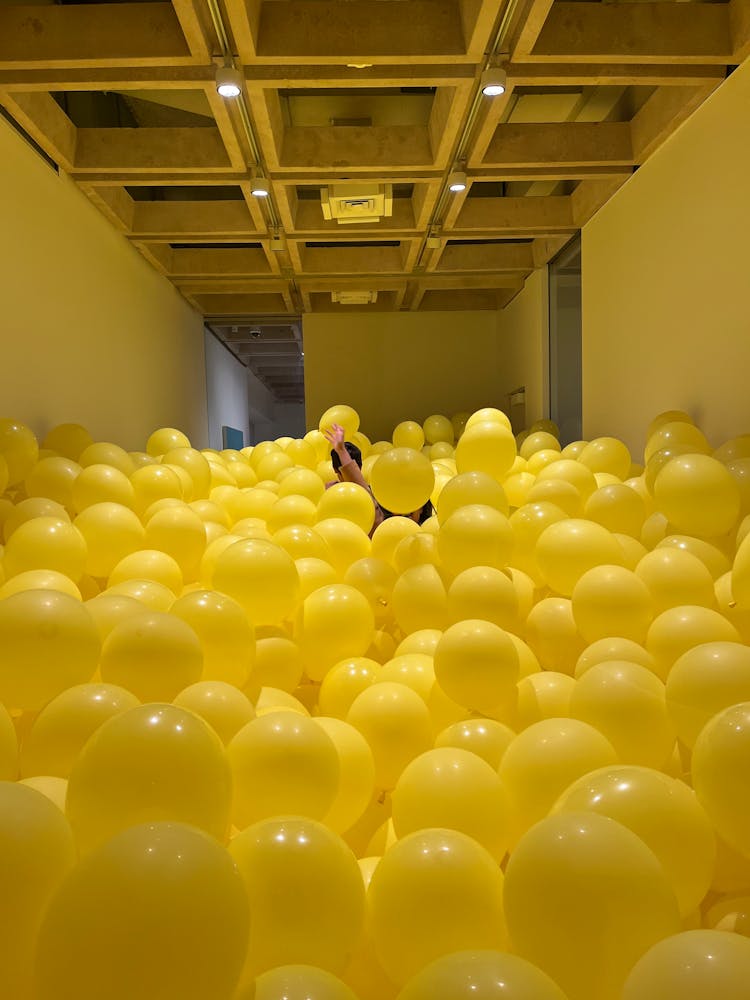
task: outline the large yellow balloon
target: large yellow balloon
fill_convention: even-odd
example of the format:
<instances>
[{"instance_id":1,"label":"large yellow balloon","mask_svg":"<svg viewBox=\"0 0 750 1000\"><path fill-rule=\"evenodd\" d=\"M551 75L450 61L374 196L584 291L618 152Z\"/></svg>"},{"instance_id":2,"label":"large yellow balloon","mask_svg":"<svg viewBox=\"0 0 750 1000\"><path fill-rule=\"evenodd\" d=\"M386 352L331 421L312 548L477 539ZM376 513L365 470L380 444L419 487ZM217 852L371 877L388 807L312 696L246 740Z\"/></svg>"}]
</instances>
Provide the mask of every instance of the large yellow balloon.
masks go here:
<instances>
[{"instance_id":1,"label":"large yellow balloon","mask_svg":"<svg viewBox=\"0 0 750 1000\"><path fill-rule=\"evenodd\" d=\"M440 732L435 740L435 747L454 747L470 751L485 761L496 771L504 753L516 734L510 727L493 719L474 718L453 723Z\"/></svg>"},{"instance_id":2,"label":"large yellow balloon","mask_svg":"<svg viewBox=\"0 0 750 1000\"><path fill-rule=\"evenodd\" d=\"M18 737L10 713L0 701L0 781L14 781L18 776Z\"/></svg>"},{"instance_id":3,"label":"large yellow balloon","mask_svg":"<svg viewBox=\"0 0 750 1000\"><path fill-rule=\"evenodd\" d=\"M85 605L70 595L52 590L29 590L12 595L0 602L0 700L9 708L36 712L57 695L72 685L87 682L94 675L100 652L100 639L94 620Z\"/></svg>"},{"instance_id":4,"label":"large yellow balloon","mask_svg":"<svg viewBox=\"0 0 750 1000\"><path fill-rule=\"evenodd\" d=\"M586 571L603 564L622 565L623 560L622 551L617 541L609 531L600 525L583 519L569 518L547 526L539 536L535 548L535 558L542 576L549 587L564 596L570 597L578 581Z\"/></svg>"},{"instance_id":5,"label":"large yellow balloon","mask_svg":"<svg viewBox=\"0 0 750 1000\"><path fill-rule=\"evenodd\" d=\"M253 669L255 654L255 642L253 630L243 609L236 601L219 592L200 589L183 595L170 607L170 615L175 616L190 626L199 640L203 653L203 665L202 680L220 680L241 688L246 684Z\"/></svg>"},{"instance_id":6,"label":"large yellow balloon","mask_svg":"<svg viewBox=\"0 0 750 1000\"><path fill-rule=\"evenodd\" d=\"M445 522L451 514L461 507L472 504L479 504L492 507L507 516L509 510L508 503L503 487L496 479L484 472L474 471L457 474L448 481L441 492L438 503L438 516L441 524Z\"/></svg>"},{"instance_id":7,"label":"large yellow balloon","mask_svg":"<svg viewBox=\"0 0 750 1000\"><path fill-rule=\"evenodd\" d=\"M114 593L106 591L86 601L86 605L93 618L101 639L102 643L116 625L125 618L142 613L144 609L143 603L132 596Z\"/></svg>"},{"instance_id":8,"label":"large yellow balloon","mask_svg":"<svg viewBox=\"0 0 750 1000\"><path fill-rule=\"evenodd\" d=\"M155 701L171 701L183 688L200 680L203 668L203 653L199 639L192 628L178 617L158 611L144 611L142 615L130 617L120 622L110 633L103 644L100 662L101 677L105 682L122 686L144 702Z\"/></svg>"},{"instance_id":9,"label":"large yellow balloon","mask_svg":"<svg viewBox=\"0 0 750 1000\"><path fill-rule=\"evenodd\" d=\"M513 534L513 545L509 560L511 566L516 567L527 573L539 584L543 582L540 570L535 557L536 544L539 537L548 526L566 518L566 513L552 502L525 503L511 514L509 519Z\"/></svg>"},{"instance_id":10,"label":"large yellow balloon","mask_svg":"<svg viewBox=\"0 0 750 1000\"><path fill-rule=\"evenodd\" d=\"M516 444L512 432L499 421L480 421L474 424L467 423L466 429L460 438L456 447L455 457L458 472L462 473L475 471L482 472L500 481L510 469L516 456Z\"/></svg>"},{"instance_id":11,"label":"large yellow balloon","mask_svg":"<svg viewBox=\"0 0 750 1000\"><path fill-rule=\"evenodd\" d=\"M548 597L538 601L527 615L525 633L526 641L544 669L557 671L572 675L577 661L584 649L585 643L577 629L573 615L571 600L563 597Z\"/></svg>"},{"instance_id":12,"label":"large yellow balloon","mask_svg":"<svg viewBox=\"0 0 750 1000\"><path fill-rule=\"evenodd\" d=\"M747 535L738 546L732 569L731 587L734 598L741 609L750 609L750 535Z\"/></svg>"},{"instance_id":13,"label":"large yellow balloon","mask_svg":"<svg viewBox=\"0 0 750 1000\"><path fill-rule=\"evenodd\" d=\"M653 944L680 929L677 902L661 864L640 838L616 821L593 813L579 812L547 817L526 833L513 852L506 871L504 900L509 932L516 952L550 975L569 997L584 1000L616 1000L632 964Z\"/></svg>"},{"instance_id":14,"label":"large yellow balloon","mask_svg":"<svg viewBox=\"0 0 750 1000\"><path fill-rule=\"evenodd\" d=\"M503 875L499 866L485 849L465 834L447 829L426 829L408 835L391 846L373 873L368 893L369 918L377 957L389 977L397 984L403 985L430 962L440 957L465 949L501 949L505 940L502 900Z\"/></svg>"},{"instance_id":15,"label":"large yellow balloon","mask_svg":"<svg viewBox=\"0 0 750 1000\"><path fill-rule=\"evenodd\" d=\"M712 576L706 566L696 555L678 548L657 548L643 556L635 567L635 573L646 585L651 595L655 614L680 605L699 605L712 608L716 603Z\"/></svg>"},{"instance_id":16,"label":"large yellow balloon","mask_svg":"<svg viewBox=\"0 0 750 1000\"><path fill-rule=\"evenodd\" d=\"M483 407L466 416L463 421L465 429L469 429L476 424L489 422L498 424L510 431L511 429L511 422L508 416L502 410L492 407ZM464 414L457 414L454 419L457 419Z\"/></svg>"},{"instance_id":17,"label":"large yellow balloon","mask_svg":"<svg viewBox=\"0 0 750 1000\"><path fill-rule=\"evenodd\" d=\"M450 626L439 640L434 655L435 675L440 686L450 698L467 708L492 715L506 711L514 702L519 672L519 658L515 646L505 631L493 623L477 619L469 619Z\"/></svg>"},{"instance_id":18,"label":"large yellow balloon","mask_svg":"<svg viewBox=\"0 0 750 1000\"><path fill-rule=\"evenodd\" d=\"M686 446L691 448L692 453L710 455L711 449L702 431L694 425L691 419L685 420L683 416L675 415L673 420L661 422L660 426L649 431L644 452L644 459L647 464L654 454L662 449L674 446Z\"/></svg>"},{"instance_id":19,"label":"large yellow balloon","mask_svg":"<svg viewBox=\"0 0 750 1000\"><path fill-rule=\"evenodd\" d=\"M169 427L163 427L152 432L147 441L146 446L146 450L149 455L157 457L163 455L172 449L179 448L190 448L190 442L186 435L177 429Z\"/></svg>"},{"instance_id":20,"label":"large yellow balloon","mask_svg":"<svg viewBox=\"0 0 750 1000\"><path fill-rule=\"evenodd\" d=\"M740 491L736 480L721 462L707 455L695 454L678 456L670 460L658 474L654 486L654 495L657 507L679 531L700 536L709 537L722 535L730 531L737 521L740 511Z\"/></svg>"},{"instance_id":21,"label":"large yellow balloon","mask_svg":"<svg viewBox=\"0 0 750 1000\"><path fill-rule=\"evenodd\" d=\"M372 751L375 764L375 783L379 789L392 789L408 763L432 746L432 730L429 712L424 700L412 689L403 684L395 682L385 682L370 685L354 699L345 719L364 736Z\"/></svg>"},{"instance_id":22,"label":"large yellow balloon","mask_svg":"<svg viewBox=\"0 0 750 1000\"><path fill-rule=\"evenodd\" d=\"M692 748L700 732L712 717L721 711L741 702L750 701L750 648L745 644L734 642L711 642L698 645L682 654L674 664L667 679L666 692L667 709L676 727L679 738L687 747Z\"/></svg>"},{"instance_id":23,"label":"large yellow balloon","mask_svg":"<svg viewBox=\"0 0 750 1000\"><path fill-rule=\"evenodd\" d=\"M590 495L585 503L583 512L586 519L594 521L613 532L622 533L636 538L640 537L641 530L646 517L646 505L642 497L628 485L615 483L603 486Z\"/></svg>"},{"instance_id":24,"label":"large yellow balloon","mask_svg":"<svg viewBox=\"0 0 750 1000\"><path fill-rule=\"evenodd\" d=\"M448 590L448 609L450 621L454 623L471 618L477 618L492 622L505 629L518 630L520 626L519 617L519 597L509 573L491 566L478 565L464 570L453 579Z\"/></svg>"},{"instance_id":25,"label":"large yellow balloon","mask_svg":"<svg viewBox=\"0 0 750 1000\"><path fill-rule=\"evenodd\" d=\"M269 970L258 977L254 984L238 994L235 1000L359 1000L350 988L337 977L322 969L309 965L298 964L281 966Z\"/></svg>"},{"instance_id":26,"label":"large yellow balloon","mask_svg":"<svg viewBox=\"0 0 750 1000\"><path fill-rule=\"evenodd\" d=\"M75 482L82 471L78 463L63 457L55 456L40 459L27 475L25 479L24 485L27 496L32 497L39 496L54 500L68 508L74 507L72 493Z\"/></svg>"},{"instance_id":27,"label":"large yellow balloon","mask_svg":"<svg viewBox=\"0 0 750 1000\"><path fill-rule=\"evenodd\" d=\"M654 663L653 659L643 646L630 640L614 637L608 637L597 641L587 646L577 661L575 669L575 678L579 677L596 664L613 660L630 662L639 664L650 670L654 671Z\"/></svg>"},{"instance_id":28,"label":"large yellow balloon","mask_svg":"<svg viewBox=\"0 0 750 1000\"><path fill-rule=\"evenodd\" d=\"M667 711L664 683L645 667L625 661L608 661L591 667L575 684L570 703L570 716L591 724L609 740L623 763L641 765L660 769L666 764L674 747L676 731Z\"/></svg>"},{"instance_id":29,"label":"large yellow balloon","mask_svg":"<svg viewBox=\"0 0 750 1000\"><path fill-rule=\"evenodd\" d=\"M364 886L355 857L343 841L320 823L301 817L274 817L250 826L231 841L230 852L245 882L252 915L243 982L266 970L293 963L311 964L338 975L345 970L361 930L364 916Z\"/></svg>"},{"instance_id":30,"label":"large yellow balloon","mask_svg":"<svg viewBox=\"0 0 750 1000\"><path fill-rule=\"evenodd\" d=\"M391 597L398 575L392 565L384 560L373 557L366 557L351 564L344 575L344 583L357 589L367 598L373 612L376 627L380 627L392 620ZM420 534L415 538L433 537Z\"/></svg>"},{"instance_id":31,"label":"large yellow balloon","mask_svg":"<svg viewBox=\"0 0 750 1000\"><path fill-rule=\"evenodd\" d=\"M381 454L373 465L370 474L370 482L374 496L381 506L392 513L407 514L419 510L429 499L434 487L435 474L429 459L419 451L409 447L396 447Z\"/></svg>"},{"instance_id":32,"label":"large yellow balloon","mask_svg":"<svg viewBox=\"0 0 750 1000\"><path fill-rule=\"evenodd\" d=\"M511 720L518 732L544 719L566 718L571 716L571 699L577 683L570 675L556 671L544 669L522 678L517 685L518 693L517 708Z\"/></svg>"},{"instance_id":33,"label":"large yellow balloon","mask_svg":"<svg viewBox=\"0 0 750 1000\"><path fill-rule=\"evenodd\" d=\"M71 686L49 702L35 718L23 743L21 762L21 776L47 775L67 778L77 758L90 736L107 720L139 705L138 699L123 688L101 682Z\"/></svg>"},{"instance_id":34,"label":"large yellow balloon","mask_svg":"<svg viewBox=\"0 0 750 1000\"><path fill-rule=\"evenodd\" d=\"M334 424L338 424L344 428L346 440L351 440L351 436L359 430L360 418L356 410L346 404L336 404L325 411L321 417L319 423L319 431L323 432L328 429Z\"/></svg>"},{"instance_id":35,"label":"large yellow balloon","mask_svg":"<svg viewBox=\"0 0 750 1000\"><path fill-rule=\"evenodd\" d=\"M76 855L70 826L60 810L40 792L20 784L0 780L0 880L2 887L0 898L0 921L3 931L0 941L0 995L9 999L32 997L33 958L38 930L46 907L63 878L75 863Z\"/></svg>"},{"instance_id":36,"label":"large yellow balloon","mask_svg":"<svg viewBox=\"0 0 750 1000\"><path fill-rule=\"evenodd\" d=\"M233 822L240 830L267 817L287 814L323 819L335 801L339 782L339 756L333 741L316 722L295 712L275 711L252 720L239 730L230 743L227 750L234 781Z\"/></svg>"},{"instance_id":37,"label":"large yellow balloon","mask_svg":"<svg viewBox=\"0 0 750 1000\"><path fill-rule=\"evenodd\" d=\"M0 418L0 454L7 464L8 485L13 486L23 481L38 459L39 450L36 438L30 428L10 418Z\"/></svg>"},{"instance_id":38,"label":"large yellow balloon","mask_svg":"<svg viewBox=\"0 0 750 1000\"><path fill-rule=\"evenodd\" d=\"M210 487L210 469L207 459L198 451L192 448L184 447L177 447L169 450L164 454L163 461L167 465L176 466L185 470L189 475L192 481L194 499L207 498Z\"/></svg>"},{"instance_id":39,"label":"large yellow balloon","mask_svg":"<svg viewBox=\"0 0 750 1000\"><path fill-rule=\"evenodd\" d=\"M653 606L650 593L644 582L632 571L616 565L599 565L588 570L577 580L571 598L573 615L579 631L588 644L613 635L639 642L643 641L653 617Z\"/></svg>"},{"instance_id":40,"label":"large yellow balloon","mask_svg":"<svg viewBox=\"0 0 750 1000\"><path fill-rule=\"evenodd\" d=\"M733 625L717 611L704 607L687 605L669 609L656 617L649 628L646 639L646 648L654 659L656 672L665 681L675 661L684 653L695 646L711 642L739 642L741 637Z\"/></svg>"},{"instance_id":41,"label":"large yellow balloon","mask_svg":"<svg viewBox=\"0 0 750 1000\"><path fill-rule=\"evenodd\" d=\"M744 1000L750 975L750 940L742 935L718 930L690 930L667 938L657 943L639 959L631 971L623 987L622 1000L662 1000L667 997L678 997L682 1000Z\"/></svg>"},{"instance_id":42,"label":"large yellow balloon","mask_svg":"<svg viewBox=\"0 0 750 1000\"><path fill-rule=\"evenodd\" d=\"M250 689L253 685L274 687L291 693L302 682L303 666L301 654L298 645L286 635L261 635L255 641L255 662L249 684Z\"/></svg>"},{"instance_id":43,"label":"large yellow balloon","mask_svg":"<svg viewBox=\"0 0 750 1000\"><path fill-rule=\"evenodd\" d=\"M503 568L507 565L513 545L513 531L509 519L496 509L480 504L472 504L459 508L442 523L438 535L438 550L441 562L447 573L453 576L470 567L479 565Z\"/></svg>"},{"instance_id":44,"label":"large yellow balloon","mask_svg":"<svg viewBox=\"0 0 750 1000\"><path fill-rule=\"evenodd\" d=\"M375 786L375 767L372 751L361 733L350 724L336 718L317 716L316 722L330 738L337 750L339 761L339 780L336 798L324 819L326 827L340 833L346 831L363 815L373 795Z\"/></svg>"},{"instance_id":45,"label":"large yellow balloon","mask_svg":"<svg viewBox=\"0 0 750 1000\"><path fill-rule=\"evenodd\" d=\"M83 426L73 423L64 423L52 428L46 435L43 442L43 448L57 452L62 455L77 461L84 450L93 444L92 436Z\"/></svg>"},{"instance_id":46,"label":"large yellow balloon","mask_svg":"<svg viewBox=\"0 0 750 1000\"><path fill-rule=\"evenodd\" d=\"M547 719L531 725L517 736L505 751L499 767L499 773L511 806L514 840L546 815L559 796L571 782L592 770L618 763L616 752L609 741L589 724L573 719Z\"/></svg>"},{"instance_id":47,"label":"large yellow balloon","mask_svg":"<svg viewBox=\"0 0 750 1000\"><path fill-rule=\"evenodd\" d=\"M78 1000L131 1000L136 996L149 1000L178 997L188 1000L231 1000L241 970L248 930L248 906L241 878L225 848L203 832L179 823L154 822L121 832L78 865L52 900L40 932L36 961L38 998L46 1000L74 997Z\"/></svg>"},{"instance_id":48,"label":"large yellow balloon","mask_svg":"<svg viewBox=\"0 0 750 1000\"><path fill-rule=\"evenodd\" d=\"M332 668L323 679L319 693L319 707L322 715L344 720L356 696L373 684L381 667L374 659L367 657L352 657L343 660Z\"/></svg>"},{"instance_id":49,"label":"large yellow balloon","mask_svg":"<svg viewBox=\"0 0 750 1000\"><path fill-rule=\"evenodd\" d=\"M94 442L86 447L77 459L82 468L86 468L92 465L104 465L117 469L128 477L135 471L135 464L133 458L119 445L109 442Z\"/></svg>"},{"instance_id":50,"label":"large yellow balloon","mask_svg":"<svg viewBox=\"0 0 750 1000\"><path fill-rule=\"evenodd\" d=\"M67 576L55 570L44 570L38 569L25 571L14 576L0 586L0 600L20 592L30 590L50 590L62 592L78 600L82 600L81 592L78 586Z\"/></svg>"},{"instance_id":51,"label":"large yellow balloon","mask_svg":"<svg viewBox=\"0 0 750 1000\"><path fill-rule=\"evenodd\" d=\"M432 444L445 442L452 445L454 438L454 429L450 419L444 415L438 414L433 414L425 419L423 425L424 436L427 443Z\"/></svg>"},{"instance_id":52,"label":"large yellow balloon","mask_svg":"<svg viewBox=\"0 0 750 1000\"><path fill-rule=\"evenodd\" d=\"M311 680L320 681L335 664L347 657L363 655L370 644L374 630L374 615L368 599L356 588L343 584L334 584L315 591L306 598L300 611L296 625L296 635L307 674Z\"/></svg>"},{"instance_id":53,"label":"large yellow balloon","mask_svg":"<svg viewBox=\"0 0 750 1000\"><path fill-rule=\"evenodd\" d=\"M135 492L128 475L113 466L95 463L81 470L73 483L71 492L73 508L78 512L93 504L103 502L114 502L133 508L135 500Z\"/></svg>"},{"instance_id":54,"label":"large yellow balloon","mask_svg":"<svg viewBox=\"0 0 750 1000\"><path fill-rule=\"evenodd\" d=\"M414 976L399 994L398 1000L566 1000L565 996L552 979L531 963L507 952L475 949L470 951L459 951L435 960Z\"/></svg>"},{"instance_id":55,"label":"large yellow balloon","mask_svg":"<svg viewBox=\"0 0 750 1000\"><path fill-rule=\"evenodd\" d=\"M649 768L633 766L614 766L593 771L574 782L567 788L553 808L554 813L595 812L620 822L643 840L661 862L673 888L683 918L692 912L702 901L710 886L716 855L715 836L708 817L691 789L681 781Z\"/></svg>"},{"instance_id":56,"label":"large yellow balloon","mask_svg":"<svg viewBox=\"0 0 750 1000\"><path fill-rule=\"evenodd\" d=\"M206 680L189 686L182 690L173 701L174 705L187 709L201 718L211 726L226 746L240 729L255 717L255 711L248 697L234 685L218 680Z\"/></svg>"},{"instance_id":57,"label":"large yellow balloon","mask_svg":"<svg viewBox=\"0 0 750 1000\"><path fill-rule=\"evenodd\" d=\"M405 448L419 450L422 448L425 442L425 435L422 427L415 421L409 419L398 424L394 429L392 436L392 441L395 448Z\"/></svg>"},{"instance_id":58,"label":"large yellow balloon","mask_svg":"<svg viewBox=\"0 0 750 1000\"><path fill-rule=\"evenodd\" d=\"M407 634L428 629L443 629L448 623L448 605L446 589L438 570L431 564L423 564L405 570L398 578L393 588L391 600L393 615L397 624L403 633Z\"/></svg>"},{"instance_id":59,"label":"large yellow balloon","mask_svg":"<svg viewBox=\"0 0 750 1000\"><path fill-rule=\"evenodd\" d=\"M231 775L223 745L211 727L191 712L173 705L151 704L130 709L109 719L98 728L77 758L70 773L66 811L81 851L89 851L121 830L145 821L178 821L197 826L223 842L228 832L231 801Z\"/></svg>"},{"instance_id":60,"label":"large yellow balloon","mask_svg":"<svg viewBox=\"0 0 750 1000\"><path fill-rule=\"evenodd\" d=\"M86 566L87 552L86 542L80 531L67 521L50 516L38 516L26 521L18 526L7 540L3 558L3 567L7 578L28 570L49 569L58 571L68 576L76 583L82 577Z\"/></svg>"},{"instance_id":61,"label":"large yellow balloon","mask_svg":"<svg viewBox=\"0 0 750 1000\"><path fill-rule=\"evenodd\" d=\"M232 544L218 555L213 572L211 582L214 588L229 595L243 607L253 625L276 624L291 615L296 609L299 592L299 577L292 557L276 544L256 539L245 539Z\"/></svg>"},{"instance_id":62,"label":"large yellow balloon","mask_svg":"<svg viewBox=\"0 0 750 1000\"><path fill-rule=\"evenodd\" d=\"M88 506L75 518L74 526L80 533L85 541L87 551L85 563L86 572L95 577L106 578L123 558L143 547L146 540L143 527L139 518L132 510L118 503L102 502Z\"/></svg>"},{"instance_id":63,"label":"large yellow balloon","mask_svg":"<svg viewBox=\"0 0 750 1000\"><path fill-rule=\"evenodd\" d=\"M392 794L393 822L396 835L400 838L419 830L436 827L457 830L471 837L489 851L499 864L506 852L509 839L509 815L504 790L496 771L487 763L468 750L443 747L425 752L410 763L401 775Z\"/></svg>"},{"instance_id":64,"label":"large yellow balloon","mask_svg":"<svg viewBox=\"0 0 750 1000\"><path fill-rule=\"evenodd\" d=\"M316 504L324 494L325 486L320 477L310 468L294 468L281 482L279 488L279 498L293 495L302 496Z\"/></svg>"},{"instance_id":65,"label":"large yellow balloon","mask_svg":"<svg viewBox=\"0 0 750 1000\"><path fill-rule=\"evenodd\" d=\"M693 749L692 764L693 785L699 800L708 814L719 836L744 857L750 857L750 799L747 788L750 771L750 702L742 702L721 711L707 723L698 736Z\"/></svg>"}]
</instances>

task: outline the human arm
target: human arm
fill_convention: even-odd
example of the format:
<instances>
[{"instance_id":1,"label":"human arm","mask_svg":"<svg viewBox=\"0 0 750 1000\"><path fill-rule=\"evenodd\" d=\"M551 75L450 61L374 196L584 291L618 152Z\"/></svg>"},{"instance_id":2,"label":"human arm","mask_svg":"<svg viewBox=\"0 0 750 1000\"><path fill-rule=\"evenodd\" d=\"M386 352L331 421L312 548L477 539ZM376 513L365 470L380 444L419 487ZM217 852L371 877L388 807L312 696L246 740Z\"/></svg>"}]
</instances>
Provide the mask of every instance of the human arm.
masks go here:
<instances>
[{"instance_id":1,"label":"human arm","mask_svg":"<svg viewBox=\"0 0 750 1000\"><path fill-rule=\"evenodd\" d=\"M369 491L369 487L359 466L349 453L345 446L345 430L340 424L334 424L323 432L332 449L337 455L340 461L340 473L343 481L356 483Z\"/></svg>"}]
</instances>

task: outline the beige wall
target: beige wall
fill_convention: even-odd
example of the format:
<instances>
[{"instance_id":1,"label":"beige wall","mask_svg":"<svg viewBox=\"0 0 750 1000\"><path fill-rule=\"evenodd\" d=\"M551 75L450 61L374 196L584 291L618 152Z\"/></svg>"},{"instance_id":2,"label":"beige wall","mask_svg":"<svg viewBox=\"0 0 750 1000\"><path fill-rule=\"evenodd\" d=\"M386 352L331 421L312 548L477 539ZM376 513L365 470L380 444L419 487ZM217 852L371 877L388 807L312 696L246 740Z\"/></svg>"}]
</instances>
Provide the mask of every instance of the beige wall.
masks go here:
<instances>
[{"instance_id":1,"label":"beige wall","mask_svg":"<svg viewBox=\"0 0 750 1000\"><path fill-rule=\"evenodd\" d=\"M317 427L320 415L331 405L342 402L353 406L360 414L362 430L374 440L390 438L395 424L409 418L421 422L432 413L450 414L489 405L504 406L506 392L512 388L503 369L503 353L497 331L496 312L462 312L346 314L314 314L304 317L306 417L307 427Z\"/></svg>"},{"instance_id":2,"label":"beige wall","mask_svg":"<svg viewBox=\"0 0 750 1000\"><path fill-rule=\"evenodd\" d=\"M502 384L506 395L521 387L525 388L526 427L548 415L548 283L547 267L534 271L526 281L525 287L506 308L497 314L500 349L502 353Z\"/></svg>"},{"instance_id":3,"label":"beige wall","mask_svg":"<svg viewBox=\"0 0 750 1000\"><path fill-rule=\"evenodd\" d=\"M11 416L28 424L40 435L58 422L82 422L98 440L114 440L130 449L142 449L149 433L158 426L178 425L199 448L207 444L207 418L202 320L163 277L159 276L66 178L58 175L0 118L0 282L3 288L0 363L0 416Z\"/></svg>"},{"instance_id":4,"label":"beige wall","mask_svg":"<svg viewBox=\"0 0 750 1000\"><path fill-rule=\"evenodd\" d=\"M750 370L750 164L750 61L746 61L631 179L583 230L583 406L585 438L614 433L640 453L648 421L660 411L675 408L688 410L715 443L750 428L748 377Z\"/></svg>"}]
</instances>

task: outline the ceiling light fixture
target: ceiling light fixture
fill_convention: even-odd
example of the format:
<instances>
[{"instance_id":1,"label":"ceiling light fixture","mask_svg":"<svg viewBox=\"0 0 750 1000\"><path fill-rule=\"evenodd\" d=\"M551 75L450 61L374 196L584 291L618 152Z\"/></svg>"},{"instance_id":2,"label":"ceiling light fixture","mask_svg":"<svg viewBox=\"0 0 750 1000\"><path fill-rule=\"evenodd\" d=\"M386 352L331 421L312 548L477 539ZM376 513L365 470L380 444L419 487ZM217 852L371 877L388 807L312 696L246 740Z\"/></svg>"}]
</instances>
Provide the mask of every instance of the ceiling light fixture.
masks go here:
<instances>
[{"instance_id":1,"label":"ceiling light fixture","mask_svg":"<svg viewBox=\"0 0 750 1000\"><path fill-rule=\"evenodd\" d=\"M507 76L506 72L502 66L490 66L482 73L480 82L482 93L486 96L493 97L502 95L505 91L507 86Z\"/></svg>"},{"instance_id":2,"label":"ceiling light fixture","mask_svg":"<svg viewBox=\"0 0 750 1000\"><path fill-rule=\"evenodd\" d=\"M237 69L230 65L226 65L217 68L215 76L216 88L219 95L225 98L237 98L241 93L243 80L242 75Z\"/></svg>"},{"instance_id":3,"label":"ceiling light fixture","mask_svg":"<svg viewBox=\"0 0 750 1000\"><path fill-rule=\"evenodd\" d=\"M448 179L449 190L454 193L458 193L464 191L467 186L467 176L464 170L455 166Z\"/></svg>"},{"instance_id":4,"label":"ceiling light fixture","mask_svg":"<svg viewBox=\"0 0 750 1000\"><path fill-rule=\"evenodd\" d=\"M251 194L257 198L268 198L270 191L270 184L268 178L261 176L257 176L253 178L251 186Z\"/></svg>"}]
</instances>

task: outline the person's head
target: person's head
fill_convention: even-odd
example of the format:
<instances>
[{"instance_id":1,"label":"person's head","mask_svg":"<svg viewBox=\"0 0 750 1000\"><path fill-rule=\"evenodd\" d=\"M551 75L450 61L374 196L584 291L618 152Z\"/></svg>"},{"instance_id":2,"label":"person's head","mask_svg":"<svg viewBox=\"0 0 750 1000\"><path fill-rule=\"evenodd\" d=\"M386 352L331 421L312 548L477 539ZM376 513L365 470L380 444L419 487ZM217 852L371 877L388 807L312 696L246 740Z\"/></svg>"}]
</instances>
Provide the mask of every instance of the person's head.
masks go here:
<instances>
[{"instance_id":1,"label":"person's head","mask_svg":"<svg viewBox=\"0 0 750 1000\"><path fill-rule=\"evenodd\" d=\"M344 446L351 457L361 470L362 467L362 456L361 451L357 446L352 443L347 441ZM335 450L331 450L331 456L332 464L334 471L339 479L341 479L341 459Z\"/></svg>"}]
</instances>

